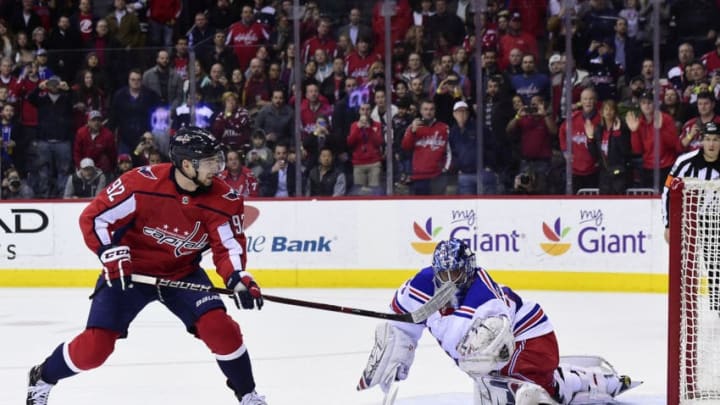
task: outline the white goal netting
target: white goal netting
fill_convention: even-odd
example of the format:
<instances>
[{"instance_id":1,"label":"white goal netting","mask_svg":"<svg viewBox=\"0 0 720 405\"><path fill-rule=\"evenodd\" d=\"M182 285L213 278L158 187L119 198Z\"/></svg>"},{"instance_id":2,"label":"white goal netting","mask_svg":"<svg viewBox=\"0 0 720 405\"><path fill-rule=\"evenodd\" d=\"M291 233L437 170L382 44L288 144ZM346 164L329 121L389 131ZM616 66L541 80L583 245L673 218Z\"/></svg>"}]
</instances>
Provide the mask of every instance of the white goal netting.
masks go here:
<instances>
[{"instance_id":1,"label":"white goal netting","mask_svg":"<svg viewBox=\"0 0 720 405\"><path fill-rule=\"evenodd\" d=\"M680 404L720 404L720 181L703 181L685 178L682 196L681 237L680 242L681 256L680 267L680 343L679 352ZM678 325L670 325L671 334ZM669 305L678 305L671 300Z\"/></svg>"}]
</instances>

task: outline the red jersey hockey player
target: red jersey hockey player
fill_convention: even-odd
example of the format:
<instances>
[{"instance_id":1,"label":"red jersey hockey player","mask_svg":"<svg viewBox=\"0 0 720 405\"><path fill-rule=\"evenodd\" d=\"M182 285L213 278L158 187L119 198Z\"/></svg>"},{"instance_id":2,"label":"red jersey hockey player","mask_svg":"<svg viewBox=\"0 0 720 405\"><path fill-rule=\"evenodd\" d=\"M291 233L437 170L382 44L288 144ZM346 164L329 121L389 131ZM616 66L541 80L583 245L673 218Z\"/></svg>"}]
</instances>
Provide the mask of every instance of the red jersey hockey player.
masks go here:
<instances>
[{"instance_id":1,"label":"red jersey hockey player","mask_svg":"<svg viewBox=\"0 0 720 405\"><path fill-rule=\"evenodd\" d=\"M171 163L143 167L127 172L98 195L81 213L80 224L87 246L99 255L103 270L97 282L85 330L70 341L60 344L43 363L30 370L27 405L46 405L49 391L59 380L102 365L113 351L116 340L126 337L131 320L149 303L157 300L184 322L187 330L203 341L215 355L217 362L242 405L265 405L264 399L256 393L249 356L238 324L230 318L220 297L212 293L131 284L130 277L133 272L176 280L210 284L208 276L199 266L201 252L211 249L216 268L228 287L236 291L235 304L250 309L263 304L260 288L245 269L246 255L246 241L243 229L243 199L223 181L214 181L215 176L223 170L224 158L220 144L207 130L194 127L184 127L172 138L170 148Z\"/></svg>"}]
</instances>

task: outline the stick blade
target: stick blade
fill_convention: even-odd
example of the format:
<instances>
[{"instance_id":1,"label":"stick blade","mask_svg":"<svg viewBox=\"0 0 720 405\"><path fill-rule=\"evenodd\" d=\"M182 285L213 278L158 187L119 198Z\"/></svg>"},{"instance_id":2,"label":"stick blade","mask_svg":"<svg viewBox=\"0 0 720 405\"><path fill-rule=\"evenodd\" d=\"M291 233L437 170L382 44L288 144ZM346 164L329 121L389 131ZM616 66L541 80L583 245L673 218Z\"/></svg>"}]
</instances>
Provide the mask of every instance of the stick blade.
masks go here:
<instances>
[{"instance_id":1,"label":"stick blade","mask_svg":"<svg viewBox=\"0 0 720 405\"><path fill-rule=\"evenodd\" d=\"M393 405L397 396L399 385L395 383L392 383L388 391L385 395L383 400L382 405Z\"/></svg>"},{"instance_id":2,"label":"stick blade","mask_svg":"<svg viewBox=\"0 0 720 405\"><path fill-rule=\"evenodd\" d=\"M457 288L453 283L448 282L443 284L440 288L436 289L435 293L432 298L415 311L411 312L412 320L413 323L419 323L423 322L431 315L445 306L452 298L456 294Z\"/></svg>"}]
</instances>

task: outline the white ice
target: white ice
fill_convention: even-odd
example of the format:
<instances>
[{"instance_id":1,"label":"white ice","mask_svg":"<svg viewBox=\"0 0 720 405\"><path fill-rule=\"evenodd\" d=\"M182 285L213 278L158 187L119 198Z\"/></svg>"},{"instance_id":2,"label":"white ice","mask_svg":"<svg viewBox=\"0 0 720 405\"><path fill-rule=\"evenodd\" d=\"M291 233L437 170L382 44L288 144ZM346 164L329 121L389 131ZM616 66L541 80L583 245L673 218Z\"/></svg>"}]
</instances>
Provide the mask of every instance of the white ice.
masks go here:
<instances>
[{"instance_id":1,"label":"white ice","mask_svg":"<svg viewBox=\"0 0 720 405\"><path fill-rule=\"evenodd\" d=\"M269 405L380 404L383 396L378 388L357 393L355 388L371 348L375 325L381 320L268 302L262 311L239 311L226 302L233 317L240 323L252 360L258 392L265 395ZM119 341L113 354L103 367L61 381L52 391L49 403L53 405L202 404L232 404L237 402L224 384L224 378L204 344L185 332L181 323L160 304L155 303L146 308L132 324L128 339ZM619 372L644 381L644 385L619 397L623 404L665 404L667 300L663 294L571 293L563 292L519 291L523 296L541 303L555 326L562 355L581 354L601 355L611 362ZM25 397L27 372L32 365L41 362L60 342L70 339L82 330L89 306L89 289L0 289L0 404L21 404ZM469 378L459 370L427 334L421 341L408 379L400 384L397 405L471 404L472 387ZM382 311L386 310L392 291L387 289L267 289L267 293L283 296Z\"/></svg>"}]
</instances>

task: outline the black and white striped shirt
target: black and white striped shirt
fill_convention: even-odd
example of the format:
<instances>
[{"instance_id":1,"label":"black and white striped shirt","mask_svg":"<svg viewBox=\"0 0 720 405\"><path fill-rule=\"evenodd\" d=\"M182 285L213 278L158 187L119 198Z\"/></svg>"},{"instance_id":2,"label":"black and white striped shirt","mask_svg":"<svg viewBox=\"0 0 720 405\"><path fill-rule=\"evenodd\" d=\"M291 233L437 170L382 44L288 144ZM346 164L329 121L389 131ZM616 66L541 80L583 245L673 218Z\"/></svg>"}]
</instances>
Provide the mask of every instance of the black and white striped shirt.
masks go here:
<instances>
[{"instance_id":1,"label":"black and white striped shirt","mask_svg":"<svg viewBox=\"0 0 720 405\"><path fill-rule=\"evenodd\" d=\"M675 178L695 178L703 180L713 180L720 179L720 159L713 162L707 162L704 157L702 148L680 155L676 160L666 180L662 195L662 207L663 221L666 228L670 224L668 223L669 203L669 192L670 186Z\"/></svg>"}]
</instances>

